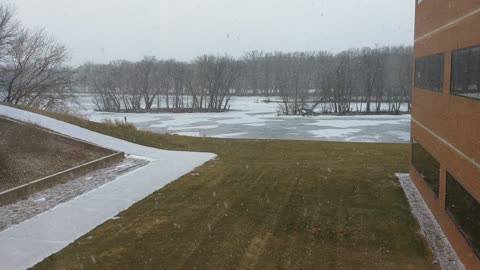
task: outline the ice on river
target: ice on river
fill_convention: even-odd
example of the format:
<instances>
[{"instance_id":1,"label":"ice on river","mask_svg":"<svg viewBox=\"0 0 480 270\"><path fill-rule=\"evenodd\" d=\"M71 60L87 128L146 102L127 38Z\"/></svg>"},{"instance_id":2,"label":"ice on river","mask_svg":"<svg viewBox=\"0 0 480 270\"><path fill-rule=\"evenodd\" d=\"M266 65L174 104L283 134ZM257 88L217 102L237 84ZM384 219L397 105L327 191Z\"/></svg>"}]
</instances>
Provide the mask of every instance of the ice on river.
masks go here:
<instances>
[{"instance_id":1,"label":"ice on river","mask_svg":"<svg viewBox=\"0 0 480 270\"><path fill-rule=\"evenodd\" d=\"M231 101L231 111L222 113L116 113L96 112L90 96L80 95L80 101L83 115L87 116L90 120L100 122L107 119L116 120L124 120L125 116L129 122L141 129L156 132L190 136L230 138L314 140L365 142L392 142L407 143L410 139L410 115L369 115L347 116L316 116L312 117L290 116L281 116L277 115L278 104L274 102L268 103L261 102L262 97L233 97Z\"/></svg>"}]
</instances>

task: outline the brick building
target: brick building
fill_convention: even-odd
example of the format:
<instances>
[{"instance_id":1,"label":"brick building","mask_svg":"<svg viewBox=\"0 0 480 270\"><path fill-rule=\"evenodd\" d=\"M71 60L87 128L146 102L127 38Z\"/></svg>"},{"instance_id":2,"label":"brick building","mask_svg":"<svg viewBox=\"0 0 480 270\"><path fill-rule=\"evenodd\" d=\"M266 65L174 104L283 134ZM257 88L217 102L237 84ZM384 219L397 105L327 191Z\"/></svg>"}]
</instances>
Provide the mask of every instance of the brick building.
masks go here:
<instances>
[{"instance_id":1,"label":"brick building","mask_svg":"<svg viewBox=\"0 0 480 270\"><path fill-rule=\"evenodd\" d=\"M416 0L415 37L414 53L415 59L414 84L412 96L412 134L410 175L462 261L468 269L480 269L480 85L480 0Z\"/></svg>"}]
</instances>

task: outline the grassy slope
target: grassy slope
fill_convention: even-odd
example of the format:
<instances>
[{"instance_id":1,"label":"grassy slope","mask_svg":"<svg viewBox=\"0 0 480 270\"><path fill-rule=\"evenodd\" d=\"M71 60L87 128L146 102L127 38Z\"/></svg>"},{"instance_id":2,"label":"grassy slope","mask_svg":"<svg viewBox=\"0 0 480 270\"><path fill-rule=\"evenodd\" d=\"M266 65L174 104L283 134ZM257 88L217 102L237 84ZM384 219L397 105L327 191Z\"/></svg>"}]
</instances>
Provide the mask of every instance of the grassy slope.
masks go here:
<instances>
[{"instance_id":1,"label":"grassy slope","mask_svg":"<svg viewBox=\"0 0 480 270\"><path fill-rule=\"evenodd\" d=\"M112 154L112 151L97 147L90 146L86 147L84 143L51 133L39 128L34 125L22 124L0 118L0 153L8 153L8 155L0 155L0 192L35 180L97 159Z\"/></svg>"},{"instance_id":2,"label":"grassy slope","mask_svg":"<svg viewBox=\"0 0 480 270\"><path fill-rule=\"evenodd\" d=\"M417 233L418 227L410 211L401 187L392 176L394 172L407 171L407 144L363 144L303 141L237 140L181 137L115 128L62 115L46 113L51 116L97 131L146 145L167 149L216 152L219 157L151 195L120 214L120 219L108 221L36 266L35 269L239 269L432 269L432 257L425 242Z\"/></svg>"}]
</instances>

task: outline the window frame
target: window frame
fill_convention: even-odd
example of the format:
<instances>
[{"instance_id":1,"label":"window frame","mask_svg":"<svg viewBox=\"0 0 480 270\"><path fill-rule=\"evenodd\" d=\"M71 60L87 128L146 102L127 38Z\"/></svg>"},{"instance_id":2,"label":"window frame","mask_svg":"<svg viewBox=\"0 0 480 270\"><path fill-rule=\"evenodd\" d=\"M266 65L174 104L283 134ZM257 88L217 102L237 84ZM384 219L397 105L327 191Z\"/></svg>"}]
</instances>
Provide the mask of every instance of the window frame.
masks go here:
<instances>
[{"instance_id":1,"label":"window frame","mask_svg":"<svg viewBox=\"0 0 480 270\"><path fill-rule=\"evenodd\" d=\"M431 154L419 141L414 138L412 138L411 147L411 155L410 162L412 166L425 184L432 193L433 195L434 193L434 198L438 200L439 199L440 191L440 182L441 174L440 161ZM415 166L414 159L414 151L413 149L415 144L418 144L423 150L425 152L437 163L435 164L438 169L437 185L436 189L432 188L431 183L428 182L422 175L422 173L416 165Z\"/></svg>"},{"instance_id":2,"label":"window frame","mask_svg":"<svg viewBox=\"0 0 480 270\"><path fill-rule=\"evenodd\" d=\"M444 52L441 52L437 53L426 55L419 57L415 57L414 62L414 88L416 88L431 91L436 93L443 94L443 93L445 89L444 85L445 79L445 58L446 54ZM417 81L417 64L419 59L422 59L430 57L434 57L435 56L441 56L442 60L442 65L443 63L441 70L443 71L439 74L441 74L441 78L439 86L441 88L437 90L432 88L428 88L423 86L418 86Z\"/></svg>"},{"instance_id":3,"label":"window frame","mask_svg":"<svg viewBox=\"0 0 480 270\"><path fill-rule=\"evenodd\" d=\"M448 200L449 188L449 183L453 180L455 184L461 187L465 193L480 205L480 201L475 198L464 186L461 182L456 179L449 171L446 172L445 191L445 211L452 222L463 237L467 243L472 249L474 254L480 259L480 245L475 247L474 246L469 239L471 239L470 234L466 234L460 223L450 209L450 205ZM478 240L474 240L475 242L480 243L480 235Z\"/></svg>"},{"instance_id":4,"label":"window frame","mask_svg":"<svg viewBox=\"0 0 480 270\"><path fill-rule=\"evenodd\" d=\"M453 91L454 87L453 88L454 82L453 78L454 76L454 53L460 51L465 51L474 48L479 48L480 50L480 44L476 45L475 45L457 49L451 51L450 72L450 85L449 83L450 91L450 95L453 96L461 97L473 100L480 101L480 97L478 98L473 97L458 93L454 93ZM480 94L480 90L479 88L479 92Z\"/></svg>"}]
</instances>

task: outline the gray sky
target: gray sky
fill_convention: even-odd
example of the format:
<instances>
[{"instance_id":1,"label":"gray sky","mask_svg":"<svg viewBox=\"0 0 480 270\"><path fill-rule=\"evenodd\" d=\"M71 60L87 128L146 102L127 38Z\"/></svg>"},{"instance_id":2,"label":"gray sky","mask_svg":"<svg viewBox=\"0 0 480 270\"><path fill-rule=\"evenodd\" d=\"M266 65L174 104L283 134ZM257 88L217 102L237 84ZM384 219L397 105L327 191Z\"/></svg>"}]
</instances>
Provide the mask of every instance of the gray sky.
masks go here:
<instances>
[{"instance_id":1,"label":"gray sky","mask_svg":"<svg viewBox=\"0 0 480 270\"><path fill-rule=\"evenodd\" d=\"M138 60L145 55L153 55L159 58L174 58L182 60L189 60L204 53L222 54L227 53L236 57L249 50L261 50L265 51L328 50L335 52L352 47L394 45L409 45L413 44L414 0L210 0L5 0L17 6L18 18L29 28L44 28L55 38L68 46L72 52L73 64L79 64L86 61L105 62L116 59Z\"/></svg>"}]
</instances>

